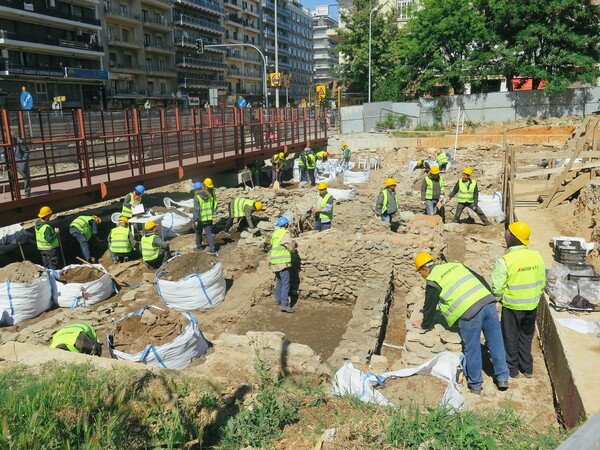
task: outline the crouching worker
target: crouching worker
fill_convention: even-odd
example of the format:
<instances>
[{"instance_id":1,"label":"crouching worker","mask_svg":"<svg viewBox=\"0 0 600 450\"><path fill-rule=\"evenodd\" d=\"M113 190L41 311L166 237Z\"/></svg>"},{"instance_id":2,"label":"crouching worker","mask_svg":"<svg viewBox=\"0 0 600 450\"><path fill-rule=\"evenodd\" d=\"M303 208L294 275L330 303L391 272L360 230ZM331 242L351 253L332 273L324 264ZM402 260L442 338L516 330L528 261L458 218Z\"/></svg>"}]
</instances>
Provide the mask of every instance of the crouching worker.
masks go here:
<instances>
[{"instance_id":1,"label":"crouching worker","mask_svg":"<svg viewBox=\"0 0 600 450\"><path fill-rule=\"evenodd\" d=\"M126 258L131 259L133 249L135 245L135 240L133 234L128 227L128 218L121 216L116 227L111 230L108 239L108 246L111 259L114 262L124 262Z\"/></svg>"},{"instance_id":2,"label":"crouching worker","mask_svg":"<svg viewBox=\"0 0 600 450\"><path fill-rule=\"evenodd\" d=\"M69 231L72 236L76 239L80 246L83 259L88 262L91 262L91 256L89 242L93 236L99 245L102 241L97 237L98 229L97 225L101 223L101 218L95 215L89 216L82 215L78 217L71 222Z\"/></svg>"},{"instance_id":3,"label":"crouching worker","mask_svg":"<svg viewBox=\"0 0 600 450\"><path fill-rule=\"evenodd\" d=\"M152 221L150 221L145 224L146 234L141 239L141 245L142 259L149 268L153 269L157 269L169 259L170 255L170 251L169 244L165 242L157 235L158 227L156 223Z\"/></svg>"},{"instance_id":4,"label":"crouching worker","mask_svg":"<svg viewBox=\"0 0 600 450\"><path fill-rule=\"evenodd\" d=\"M97 340L96 330L90 325L78 323L66 326L62 328L53 335L50 347L77 353L81 353L90 355L101 356L102 350L101 344Z\"/></svg>"},{"instance_id":5,"label":"crouching worker","mask_svg":"<svg viewBox=\"0 0 600 450\"><path fill-rule=\"evenodd\" d=\"M230 235L229 231L235 219L245 218L246 223L250 231L253 232L256 230L252 218L252 213L255 211L260 211L264 208L262 202L254 201L254 200L242 197L239 197L229 202L229 216L226 222L224 230L223 230L226 235Z\"/></svg>"}]
</instances>

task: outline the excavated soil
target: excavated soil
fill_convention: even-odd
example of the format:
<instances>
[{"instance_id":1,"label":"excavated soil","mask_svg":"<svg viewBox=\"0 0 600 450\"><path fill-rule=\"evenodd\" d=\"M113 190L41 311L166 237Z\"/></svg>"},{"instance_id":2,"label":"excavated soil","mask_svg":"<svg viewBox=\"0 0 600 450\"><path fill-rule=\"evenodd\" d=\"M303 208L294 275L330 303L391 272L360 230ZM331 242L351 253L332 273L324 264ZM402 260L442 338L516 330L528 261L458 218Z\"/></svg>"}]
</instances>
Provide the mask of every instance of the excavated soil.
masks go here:
<instances>
[{"instance_id":1,"label":"excavated soil","mask_svg":"<svg viewBox=\"0 0 600 450\"><path fill-rule=\"evenodd\" d=\"M131 354L141 352L149 343L155 347L172 342L176 337L180 335L189 323L189 319L180 312L172 310L167 310L163 311L153 308L145 311L141 316L134 315L120 322L115 328L113 335L113 340L114 348L120 351Z\"/></svg>"},{"instance_id":2,"label":"excavated soil","mask_svg":"<svg viewBox=\"0 0 600 450\"><path fill-rule=\"evenodd\" d=\"M210 270L218 261L216 257L202 252L195 252L179 256L165 266L165 275L161 278L171 281L176 281L194 273L204 273Z\"/></svg>"},{"instance_id":3,"label":"excavated soil","mask_svg":"<svg viewBox=\"0 0 600 450\"><path fill-rule=\"evenodd\" d=\"M377 387L386 398L386 399L395 404L412 404L421 405L427 408L434 408L438 407L447 388L448 383L434 376L428 375L415 375L410 377L390 379L386 380L385 384L386 388Z\"/></svg>"},{"instance_id":4,"label":"excavated soil","mask_svg":"<svg viewBox=\"0 0 600 450\"><path fill-rule=\"evenodd\" d=\"M67 283L86 283L97 280L103 276L104 272L98 269L92 267L81 265L82 266L73 267L63 271L61 274L59 281Z\"/></svg>"},{"instance_id":5,"label":"excavated soil","mask_svg":"<svg viewBox=\"0 0 600 450\"><path fill-rule=\"evenodd\" d=\"M22 262L12 263L0 269L0 282L4 283L8 281L14 282L25 283L31 282L39 278L44 271L43 269L29 261L24 261Z\"/></svg>"}]
</instances>

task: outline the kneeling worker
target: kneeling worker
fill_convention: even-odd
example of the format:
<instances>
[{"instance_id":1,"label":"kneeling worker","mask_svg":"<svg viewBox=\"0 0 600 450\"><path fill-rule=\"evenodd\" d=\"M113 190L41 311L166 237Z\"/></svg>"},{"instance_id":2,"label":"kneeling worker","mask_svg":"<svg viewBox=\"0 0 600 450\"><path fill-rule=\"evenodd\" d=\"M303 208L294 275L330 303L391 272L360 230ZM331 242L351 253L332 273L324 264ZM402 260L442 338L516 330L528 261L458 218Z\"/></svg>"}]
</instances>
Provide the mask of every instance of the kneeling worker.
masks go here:
<instances>
[{"instance_id":1,"label":"kneeling worker","mask_svg":"<svg viewBox=\"0 0 600 450\"><path fill-rule=\"evenodd\" d=\"M50 348L55 348L76 353L81 353L98 356L101 356L102 350L101 344L97 340L96 330L90 325L80 323L66 326L57 331L52 337Z\"/></svg>"},{"instance_id":2,"label":"kneeling worker","mask_svg":"<svg viewBox=\"0 0 600 450\"><path fill-rule=\"evenodd\" d=\"M141 239L141 246L142 258L143 260L149 268L157 269L169 259L170 255L170 251L169 244L165 242L156 234L158 230L158 226L154 221L150 221L145 224L146 234Z\"/></svg>"},{"instance_id":3,"label":"kneeling worker","mask_svg":"<svg viewBox=\"0 0 600 450\"><path fill-rule=\"evenodd\" d=\"M111 230L108 239L108 246L111 259L114 262L124 262L125 258L131 258L131 254L135 245L135 240L133 234L128 227L128 218L121 216L116 227Z\"/></svg>"},{"instance_id":4,"label":"kneeling worker","mask_svg":"<svg viewBox=\"0 0 600 450\"><path fill-rule=\"evenodd\" d=\"M229 202L228 209L229 207L229 216L226 222L224 230L223 230L225 234L230 235L229 231L233 223L234 219L245 218L248 228L252 231L256 230L252 218L252 213L255 211L260 211L264 208L262 202L254 201L254 200L242 197L239 197Z\"/></svg>"},{"instance_id":5,"label":"kneeling worker","mask_svg":"<svg viewBox=\"0 0 600 450\"><path fill-rule=\"evenodd\" d=\"M78 217L71 222L69 232L77 241L81 249L83 259L88 262L91 262L91 258L89 242L92 237L95 237L97 243L101 242L97 235L98 233L97 225L101 223L101 218L95 215L89 216L82 215Z\"/></svg>"},{"instance_id":6,"label":"kneeling worker","mask_svg":"<svg viewBox=\"0 0 600 450\"><path fill-rule=\"evenodd\" d=\"M492 360L499 391L508 389L509 374L501 328L496 308L496 301L486 281L478 274L458 262L435 264L432 255L422 252L415 257L415 266L418 273L426 280L425 301L423 309L423 321L413 322L413 326L427 330L433 328L434 314L437 304L449 327L458 321L466 362L466 373L469 391L480 396L483 382L482 371L481 332L483 332Z\"/></svg>"}]
</instances>

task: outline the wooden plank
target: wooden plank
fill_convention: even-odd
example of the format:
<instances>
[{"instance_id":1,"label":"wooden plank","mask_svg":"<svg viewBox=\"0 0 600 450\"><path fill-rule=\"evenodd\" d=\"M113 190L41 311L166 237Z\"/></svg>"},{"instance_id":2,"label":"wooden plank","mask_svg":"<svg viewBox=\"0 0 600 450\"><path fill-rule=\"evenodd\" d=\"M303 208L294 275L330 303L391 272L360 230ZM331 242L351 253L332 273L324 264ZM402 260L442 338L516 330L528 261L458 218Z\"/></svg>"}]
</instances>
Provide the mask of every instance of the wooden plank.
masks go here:
<instances>
[{"instance_id":1,"label":"wooden plank","mask_svg":"<svg viewBox=\"0 0 600 450\"><path fill-rule=\"evenodd\" d=\"M559 151L553 152L547 152L542 150L537 153L528 155L523 155L521 154L516 156L516 159L520 161L524 161L540 159L549 158L566 158L572 156L572 151L571 153ZM588 151L580 153L579 158L600 158L600 151Z\"/></svg>"},{"instance_id":2,"label":"wooden plank","mask_svg":"<svg viewBox=\"0 0 600 450\"><path fill-rule=\"evenodd\" d=\"M574 180L565 186L565 191L555 196L549 204L549 207L553 207L556 206L574 194L588 184L591 180L591 173L587 172L582 174Z\"/></svg>"},{"instance_id":3,"label":"wooden plank","mask_svg":"<svg viewBox=\"0 0 600 450\"><path fill-rule=\"evenodd\" d=\"M542 169L536 170L529 172L525 172L514 175L516 179L522 179L553 174L558 173L563 171L562 166L557 168L547 169ZM586 163L585 164L579 163L573 165L571 173L574 173L581 170L592 169L600 167L600 161L596 162ZM565 173L565 178L567 176Z\"/></svg>"},{"instance_id":4,"label":"wooden plank","mask_svg":"<svg viewBox=\"0 0 600 450\"><path fill-rule=\"evenodd\" d=\"M571 169L576 159L583 148L583 145L576 145L575 150L569 161L563 171L560 175L555 181L553 187L548 191L548 196L540 206L540 208L544 209L548 208L549 205L552 200L558 189L562 184L564 179Z\"/></svg>"}]
</instances>

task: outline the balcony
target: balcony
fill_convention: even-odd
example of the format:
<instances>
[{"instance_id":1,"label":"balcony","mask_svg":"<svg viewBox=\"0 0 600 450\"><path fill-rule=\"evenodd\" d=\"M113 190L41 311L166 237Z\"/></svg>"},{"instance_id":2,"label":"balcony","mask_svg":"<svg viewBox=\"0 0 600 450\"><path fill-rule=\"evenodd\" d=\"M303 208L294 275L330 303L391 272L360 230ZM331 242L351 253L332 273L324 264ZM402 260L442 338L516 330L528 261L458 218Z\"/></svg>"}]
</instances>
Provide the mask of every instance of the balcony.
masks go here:
<instances>
[{"instance_id":1,"label":"balcony","mask_svg":"<svg viewBox=\"0 0 600 450\"><path fill-rule=\"evenodd\" d=\"M178 67L195 69L208 68L215 70L227 71L227 65L221 62L209 61L201 58L181 57L177 57L176 60L176 64Z\"/></svg>"},{"instance_id":2,"label":"balcony","mask_svg":"<svg viewBox=\"0 0 600 450\"><path fill-rule=\"evenodd\" d=\"M147 17L142 19L143 25L144 27L149 29L164 30L170 30L172 27L172 22L165 17L159 18L161 19Z\"/></svg>"},{"instance_id":3,"label":"balcony","mask_svg":"<svg viewBox=\"0 0 600 450\"><path fill-rule=\"evenodd\" d=\"M174 23L177 24L198 30L202 30L218 34L224 34L225 28L218 24L205 20L186 15L176 14L174 18Z\"/></svg>"},{"instance_id":4,"label":"balcony","mask_svg":"<svg viewBox=\"0 0 600 450\"><path fill-rule=\"evenodd\" d=\"M119 37L113 36L107 36L105 40L106 44L112 46L116 46L125 48L136 49L140 49L143 45L142 41L138 40L134 40L124 41Z\"/></svg>"},{"instance_id":5,"label":"balcony","mask_svg":"<svg viewBox=\"0 0 600 450\"><path fill-rule=\"evenodd\" d=\"M9 48L12 46L20 48L27 51L34 51L42 53L52 53L61 54L67 51L82 56L102 56L104 49L101 45L95 44L91 44L88 42L76 41L53 37L49 37L44 36L40 33L32 35L28 34L23 36L4 30L0 30L0 43Z\"/></svg>"},{"instance_id":6,"label":"balcony","mask_svg":"<svg viewBox=\"0 0 600 450\"><path fill-rule=\"evenodd\" d=\"M94 9L91 8L83 10L83 14L72 14L64 11L60 11L56 8L50 8L43 4L39 3L33 4L35 2L15 1L11 1L3 1L1 6L17 11L19 11L18 16L23 16L23 12L27 15L35 16L39 15L46 16L73 21L79 24L87 24L97 26L101 25L100 20L96 19Z\"/></svg>"},{"instance_id":7,"label":"balcony","mask_svg":"<svg viewBox=\"0 0 600 450\"><path fill-rule=\"evenodd\" d=\"M189 7L200 10L217 15L221 16L225 16L225 10L217 3L205 0L175 0L175 4Z\"/></svg>"},{"instance_id":8,"label":"balcony","mask_svg":"<svg viewBox=\"0 0 600 450\"><path fill-rule=\"evenodd\" d=\"M109 63L110 71L113 72L140 73L144 73L145 70L146 69L136 63L131 63L115 62L114 65L112 61L110 65Z\"/></svg>"},{"instance_id":9,"label":"balcony","mask_svg":"<svg viewBox=\"0 0 600 450\"><path fill-rule=\"evenodd\" d=\"M145 42L144 45L146 52L151 52L165 54L173 54L174 47L172 44L151 42Z\"/></svg>"},{"instance_id":10,"label":"balcony","mask_svg":"<svg viewBox=\"0 0 600 450\"><path fill-rule=\"evenodd\" d=\"M171 0L141 0L141 3L156 6L165 9L170 9L172 4Z\"/></svg>"},{"instance_id":11,"label":"balcony","mask_svg":"<svg viewBox=\"0 0 600 450\"><path fill-rule=\"evenodd\" d=\"M189 88L198 87L203 87L207 88L216 87L227 87L228 83L223 80L215 79L208 77L197 76L183 77L180 75L177 82L180 87L185 87Z\"/></svg>"},{"instance_id":12,"label":"balcony","mask_svg":"<svg viewBox=\"0 0 600 450\"><path fill-rule=\"evenodd\" d=\"M184 48L189 49L196 49L196 38L184 37L181 33L177 33L174 38L175 46ZM212 48L206 48L207 45L221 45L222 43L218 40L214 39L202 38L204 42L205 48L205 52L213 52L222 54L226 53L226 47Z\"/></svg>"},{"instance_id":13,"label":"balcony","mask_svg":"<svg viewBox=\"0 0 600 450\"><path fill-rule=\"evenodd\" d=\"M177 76L176 72L172 69L167 69L163 67L159 67L149 66L151 67L146 66L145 71L146 75L151 76L167 78L175 77Z\"/></svg>"},{"instance_id":14,"label":"balcony","mask_svg":"<svg viewBox=\"0 0 600 450\"><path fill-rule=\"evenodd\" d=\"M105 6L104 13L105 19L113 19L110 21L115 22L113 21L124 23L138 23L142 16L138 13L134 13L129 10L130 9L110 8Z\"/></svg>"}]
</instances>

